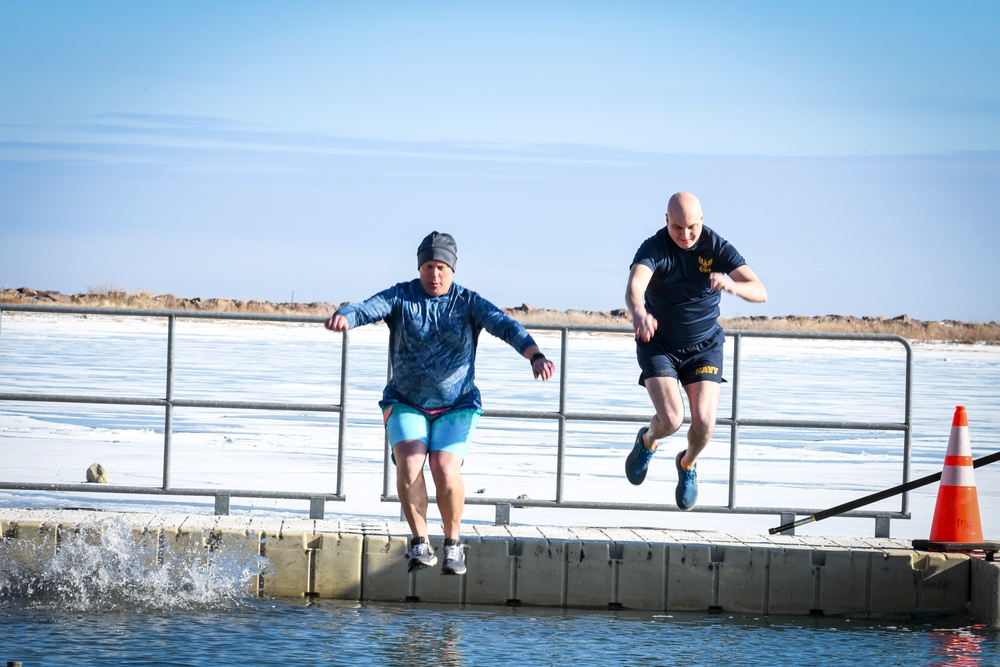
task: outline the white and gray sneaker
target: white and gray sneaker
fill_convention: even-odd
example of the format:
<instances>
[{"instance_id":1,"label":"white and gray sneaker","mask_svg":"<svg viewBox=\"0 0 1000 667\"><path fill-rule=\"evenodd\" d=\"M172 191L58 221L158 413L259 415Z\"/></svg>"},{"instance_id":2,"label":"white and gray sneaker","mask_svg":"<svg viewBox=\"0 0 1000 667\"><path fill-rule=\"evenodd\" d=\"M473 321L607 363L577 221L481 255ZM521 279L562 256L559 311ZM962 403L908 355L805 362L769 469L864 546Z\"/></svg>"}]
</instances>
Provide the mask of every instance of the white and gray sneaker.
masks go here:
<instances>
[{"instance_id":1,"label":"white and gray sneaker","mask_svg":"<svg viewBox=\"0 0 1000 667\"><path fill-rule=\"evenodd\" d=\"M411 543L411 548L409 554L408 565L407 569L408 573L436 565L437 558L431 545L427 542Z\"/></svg>"},{"instance_id":2,"label":"white and gray sneaker","mask_svg":"<svg viewBox=\"0 0 1000 667\"><path fill-rule=\"evenodd\" d=\"M444 546L444 559L442 567L442 575L462 575L466 573L465 552L465 545L460 543L458 544Z\"/></svg>"}]
</instances>

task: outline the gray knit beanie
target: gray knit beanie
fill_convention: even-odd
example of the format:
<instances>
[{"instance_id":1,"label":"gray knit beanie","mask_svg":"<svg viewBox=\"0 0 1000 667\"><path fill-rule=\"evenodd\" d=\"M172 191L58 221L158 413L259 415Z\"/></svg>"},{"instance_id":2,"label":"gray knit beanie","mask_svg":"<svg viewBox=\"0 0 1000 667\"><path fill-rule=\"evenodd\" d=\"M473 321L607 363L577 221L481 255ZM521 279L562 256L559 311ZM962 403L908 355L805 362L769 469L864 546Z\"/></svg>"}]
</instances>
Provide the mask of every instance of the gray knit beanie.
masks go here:
<instances>
[{"instance_id":1,"label":"gray knit beanie","mask_svg":"<svg viewBox=\"0 0 1000 667\"><path fill-rule=\"evenodd\" d=\"M457 261L457 245L453 237L449 234L433 231L423 239L418 248L417 252L418 268L428 261L439 261L445 263L454 271Z\"/></svg>"}]
</instances>

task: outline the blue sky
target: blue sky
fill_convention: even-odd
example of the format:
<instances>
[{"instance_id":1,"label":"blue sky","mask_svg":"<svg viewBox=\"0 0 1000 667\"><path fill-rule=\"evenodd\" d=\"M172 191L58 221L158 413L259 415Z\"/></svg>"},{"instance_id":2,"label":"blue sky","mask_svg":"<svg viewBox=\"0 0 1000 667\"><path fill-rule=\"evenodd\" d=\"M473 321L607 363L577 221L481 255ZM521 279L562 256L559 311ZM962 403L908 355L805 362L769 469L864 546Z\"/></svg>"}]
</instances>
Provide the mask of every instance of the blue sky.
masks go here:
<instances>
[{"instance_id":1,"label":"blue sky","mask_svg":"<svg viewBox=\"0 0 1000 667\"><path fill-rule=\"evenodd\" d=\"M357 300L416 274L415 247L431 229L452 233L460 245L456 280L498 304L603 310L622 307L627 269L637 245L660 228L669 194L686 189L701 197L707 222L737 247L769 287L769 303L758 305L724 297L723 315L892 315L979 321L1000 320L1000 269L994 257L1000 242L1000 2L289 2L0 2L0 285L77 292L108 286L193 297L339 302Z\"/></svg>"}]
</instances>

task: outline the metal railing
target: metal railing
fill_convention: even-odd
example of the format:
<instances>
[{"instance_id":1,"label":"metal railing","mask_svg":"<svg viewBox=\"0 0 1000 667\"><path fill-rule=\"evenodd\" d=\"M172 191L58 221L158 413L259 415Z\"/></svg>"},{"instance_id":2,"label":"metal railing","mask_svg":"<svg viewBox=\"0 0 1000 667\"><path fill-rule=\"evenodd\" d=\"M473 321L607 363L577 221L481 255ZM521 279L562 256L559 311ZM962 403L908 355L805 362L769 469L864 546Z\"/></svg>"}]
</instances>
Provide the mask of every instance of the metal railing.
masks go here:
<instances>
[{"instance_id":1,"label":"metal railing","mask_svg":"<svg viewBox=\"0 0 1000 667\"><path fill-rule=\"evenodd\" d=\"M309 500L311 518L323 519L326 501L342 501L346 499L343 493L349 335L343 334L341 352L340 403L323 404L284 402L197 400L177 398L174 387L175 323L178 318L290 323L307 323L322 322L323 318L307 316L131 309L115 309L13 304L0 304L0 351L2 351L2 317L4 311L153 318L165 318L168 324L165 345L166 383L164 397L51 394L37 393L0 393L0 401L22 401L163 407L164 411L164 427L162 481L159 487L101 484L73 484L0 482L0 489L63 492L74 492L177 496L210 496L214 498L216 514L228 515L231 498L288 499ZM170 485L174 408L194 408L339 413L335 493L300 491L270 491L247 489L230 489L180 488Z\"/></svg>"},{"instance_id":2,"label":"metal railing","mask_svg":"<svg viewBox=\"0 0 1000 667\"><path fill-rule=\"evenodd\" d=\"M173 324L177 318L193 318L277 322L321 323L325 318L313 316L267 315L133 309L109 309L0 304L0 319L4 310L34 312L154 317L168 318L167 351L167 382L165 398L81 396L0 393L0 401L38 401L162 406L165 410L163 482L160 487L131 487L85 484L0 483L0 489L208 496L216 497L216 514L228 514L230 497L255 498L309 499L311 518L323 518L325 501L342 501L349 337L343 333L339 405L291 403L187 400L175 398L172 383L173 345ZM769 427L787 429L855 430L903 433L902 483L909 481L911 448L912 348L905 338L893 335L801 333L793 332L733 330L725 332L733 343L732 396L731 415L717 417L716 426L729 426L730 438L728 501L725 505L697 505L693 512L778 515L784 524L799 516L811 516L823 508L767 506L740 506L737 501L740 428L747 427ZM333 494L286 491L265 492L242 489L177 489L169 485L171 414L175 407L332 412L340 414L337 459L337 492ZM740 416L740 395L742 371L742 342L746 338L807 339L900 343L905 353L904 408L901 422L786 419L748 419ZM559 401L556 411L486 410L483 417L558 421L554 498L539 499L467 496L466 504L496 506L496 524L509 524L511 508L528 507L666 512L679 511L674 505L565 499L564 488L566 445L566 424L570 421L648 423L651 415L570 411L566 405L569 333L596 333L633 334L630 327L557 324L532 324L527 329L560 332ZM899 511L855 510L842 516L875 519L875 537L888 537L890 519L909 519L909 499L904 492ZM390 482L393 476L387 441L384 449L382 502L400 502L398 497L390 492Z\"/></svg>"},{"instance_id":3,"label":"metal railing","mask_svg":"<svg viewBox=\"0 0 1000 667\"><path fill-rule=\"evenodd\" d=\"M716 425L728 426L730 431L730 459L728 483L728 501L726 505L696 505L691 512L746 514L778 514L782 524L792 522L796 516L810 516L824 508L740 506L736 500L740 427L773 427L787 429L814 429L901 432L903 436L902 484L909 481L911 449L912 349L907 338L887 334L852 334L733 330L727 330L725 335L733 341L732 407L730 416L717 418ZM740 418L740 401L742 342L744 338L805 339L899 343L905 352L904 414L901 422L765 419ZM535 324L526 327L533 330L557 331L561 333L559 407L557 411L485 410L482 416L500 418L558 420L557 460L554 499L466 497L466 505L495 505L497 526L509 524L511 509L529 507L604 510L670 512L682 511L673 504L565 500L564 496L565 424L571 421L649 423L650 415L578 412L566 408L569 332L635 334L631 327L618 326ZM875 519L875 537L889 537L890 519L910 519L908 494L902 493L900 511L862 510L847 512L840 516ZM399 502L398 496L389 492L389 448L386 440L383 501ZM690 424L690 418L685 415L684 424ZM793 534L793 529L783 534Z\"/></svg>"}]
</instances>

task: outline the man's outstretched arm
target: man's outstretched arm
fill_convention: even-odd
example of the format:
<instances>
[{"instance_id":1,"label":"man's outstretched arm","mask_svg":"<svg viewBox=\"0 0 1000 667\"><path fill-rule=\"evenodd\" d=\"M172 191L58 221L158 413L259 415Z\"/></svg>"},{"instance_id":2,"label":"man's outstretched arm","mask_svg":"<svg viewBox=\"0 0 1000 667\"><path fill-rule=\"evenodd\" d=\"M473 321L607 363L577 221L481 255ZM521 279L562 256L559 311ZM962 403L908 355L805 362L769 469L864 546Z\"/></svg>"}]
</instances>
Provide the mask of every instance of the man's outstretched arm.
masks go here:
<instances>
[{"instance_id":1,"label":"man's outstretched arm","mask_svg":"<svg viewBox=\"0 0 1000 667\"><path fill-rule=\"evenodd\" d=\"M766 301L767 297L766 288L753 270L749 266L744 264L728 274L718 273L712 273L710 277L712 290L725 291L740 297L748 301L760 303Z\"/></svg>"},{"instance_id":2,"label":"man's outstretched arm","mask_svg":"<svg viewBox=\"0 0 1000 667\"><path fill-rule=\"evenodd\" d=\"M653 275L652 269L642 263L636 263L631 268L625 295L626 306L632 318L636 339L642 342L647 342L651 339L657 328L657 321L646 309L644 303L645 291Z\"/></svg>"}]
</instances>

